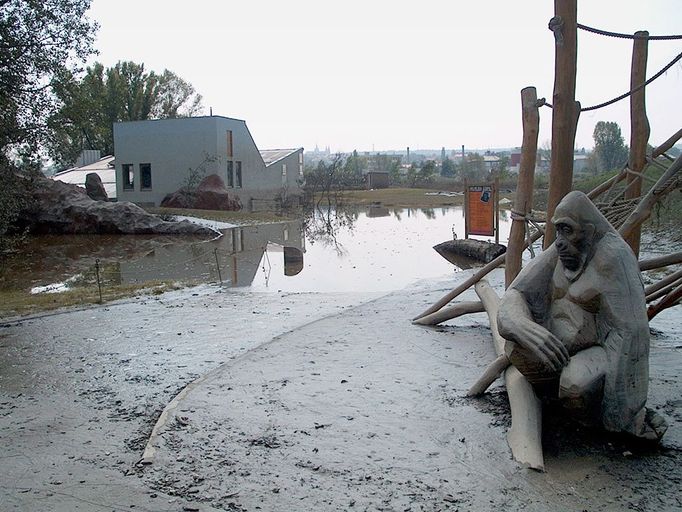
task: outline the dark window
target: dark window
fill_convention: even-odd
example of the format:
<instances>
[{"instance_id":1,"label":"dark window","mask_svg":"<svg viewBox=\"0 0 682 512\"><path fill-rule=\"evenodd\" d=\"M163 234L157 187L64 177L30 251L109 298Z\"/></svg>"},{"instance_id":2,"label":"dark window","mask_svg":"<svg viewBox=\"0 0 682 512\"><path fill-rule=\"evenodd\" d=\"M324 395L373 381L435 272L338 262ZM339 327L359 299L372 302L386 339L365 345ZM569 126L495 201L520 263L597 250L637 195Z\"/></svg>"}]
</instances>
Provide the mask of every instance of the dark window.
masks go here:
<instances>
[{"instance_id":1,"label":"dark window","mask_svg":"<svg viewBox=\"0 0 682 512\"><path fill-rule=\"evenodd\" d=\"M226 141L227 139L227 157L232 157L233 155L233 143L232 132L231 130L227 130Z\"/></svg>"},{"instance_id":2,"label":"dark window","mask_svg":"<svg viewBox=\"0 0 682 512\"><path fill-rule=\"evenodd\" d=\"M236 183L236 188L241 188L242 186L242 162L237 160L236 165L236 173L235 171L236 177L235 176Z\"/></svg>"},{"instance_id":3,"label":"dark window","mask_svg":"<svg viewBox=\"0 0 682 512\"><path fill-rule=\"evenodd\" d=\"M139 167L140 167L140 184L142 190L148 190L152 188L152 182L151 163L141 163Z\"/></svg>"},{"instance_id":4,"label":"dark window","mask_svg":"<svg viewBox=\"0 0 682 512\"><path fill-rule=\"evenodd\" d=\"M228 160L227 165L227 187L230 188L234 188L234 179L233 166L233 162Z\"/></svg>"},{"instance_id":5,"label":"dark window","mask_svg":"<svg viewBox=\"0 0 682 512\"><path fill-rule=\"evenodd\" d=\"M122 179L123 189L128 190L134 189L134 175L133 164L122 164Z\"/></svg>"}]
</instances>

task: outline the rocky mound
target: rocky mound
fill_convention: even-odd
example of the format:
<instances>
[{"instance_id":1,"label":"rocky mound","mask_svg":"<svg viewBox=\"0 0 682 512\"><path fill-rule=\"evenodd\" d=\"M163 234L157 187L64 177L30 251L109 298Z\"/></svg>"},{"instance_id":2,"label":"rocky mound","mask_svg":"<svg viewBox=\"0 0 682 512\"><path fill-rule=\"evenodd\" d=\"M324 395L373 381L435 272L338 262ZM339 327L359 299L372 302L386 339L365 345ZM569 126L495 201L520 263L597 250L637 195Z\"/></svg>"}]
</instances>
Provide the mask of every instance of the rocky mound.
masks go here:
<instances>
[{"instance_id":1,"label":"rocky mound","mask_svg":"<svg viewBox=\"0 0 682 512\"><path fill-rule=\"evenodd\" d=\"M232 211L241 210L242 206L237 196L230 197L228 191L222 179L217 174L213 174L206 177L201 181L196 190L190 190L186 186L173 193L167 195L161 203L161 207L215 210Z\"/></svg>"},{"instance_id":2,"label":"rocky mound","mask_svg":"<svg viewBox=\"0 0 682 512\"><path fill-rule=\"evenodd\" d=\"M96 201L109 201L108 195L105 189L102 181L99 175L93 172L86 175L85 187L87 195L92 199Z\"/></svg>"},{"instance_id":3,"label":"rocky mound","mask_svg":"<svg viewBox=\"0 0 682 512\"><path fill-rule=\"evenodd\" d=\"M214 231L207 227L197 225L187 221L177 222L166 222L129 202L118 203L92 200L83 188L56 180L37 177L31 188L33 196L32 204L20 213L17 224L21 228L26 228L33 234L167 234L215 235Z\"/></svg>"}]
</instances>

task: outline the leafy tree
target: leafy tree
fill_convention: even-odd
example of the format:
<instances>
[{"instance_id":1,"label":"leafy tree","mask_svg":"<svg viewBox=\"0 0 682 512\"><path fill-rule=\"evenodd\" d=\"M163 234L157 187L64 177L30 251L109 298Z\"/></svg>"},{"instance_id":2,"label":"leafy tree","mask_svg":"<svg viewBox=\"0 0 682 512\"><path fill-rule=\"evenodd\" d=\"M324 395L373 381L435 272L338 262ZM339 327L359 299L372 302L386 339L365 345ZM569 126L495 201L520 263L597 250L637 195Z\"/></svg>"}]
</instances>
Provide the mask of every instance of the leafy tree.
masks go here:
<instances>
[{"instance_id":1,"label":"leafy tree","mask_svg":"<svg viewBox=\"0 0 682 512\"><path fill-rule=\"evenodd\" d=\"M462 180L466 179L470 181L476 181L483 180L486 174L486 170L483 156L477 153L471 153L466 155L466 159L462 163L460 170L460 176Z\"/></svg>"},{"instance_id":2,"label":"leafy tree","mask_svg":"<svg viewBox=\"0 0 682 512\"><path fill-rule=\"evenodd\" d=\"M119 62L113 67L105 69L102 64L96 63L87 69L83 77L79 79L72 74L64 74L54 90L64 106L49 120L52 131L49 146L51 157L63 164L71 164L84 147L101 150L106 154L113 154L113 126L114 122L190 116L196 114L201 108L201 98L190 84L167 69L160 75L145 71L144 65L131 62Z\"/></svg>"},{"instance_id":3,"label":"leafy tree","mask_svg":"<svg viewBox=\"0 0 682 512\"><path fill-rule=\"evenodd\" d=\"M447 156L443 161L441 167L441 175L447 177L454 177L456 172L456 168L454 162Z\"/></svg>"},{"instance_id":4,"label":"leafy tree","mask_svg":"<svg viewBox=\"0 0 682 512\"><path fill-rule=\"evenodd\" d=\"M626 163L628 158L628 149L624 142L620 128L617 123L611 122L599 121L595 126L593 136L595 144L594 151L594 156L596 160L597 168L599 172L614 170L620 167Z\"/></svg>"},{"instance_id":5,"label":"leafy tree","mask_svg":"<svg viewBox=\"0 0 682 512\"><path fill-rule=\"evenodd\" d=\"M6 249L11 231L21 209L25 207L31 196L31 173L38 173L39 149L47 133L47 118L59 107L53 92L54 82L69 71L73 72L77 64L84 61L93 51L92 46L96 24L85 16L91 0L0 0L0 180L3 185L0 189L0 250Z\"/></svg>"}]
</instances>

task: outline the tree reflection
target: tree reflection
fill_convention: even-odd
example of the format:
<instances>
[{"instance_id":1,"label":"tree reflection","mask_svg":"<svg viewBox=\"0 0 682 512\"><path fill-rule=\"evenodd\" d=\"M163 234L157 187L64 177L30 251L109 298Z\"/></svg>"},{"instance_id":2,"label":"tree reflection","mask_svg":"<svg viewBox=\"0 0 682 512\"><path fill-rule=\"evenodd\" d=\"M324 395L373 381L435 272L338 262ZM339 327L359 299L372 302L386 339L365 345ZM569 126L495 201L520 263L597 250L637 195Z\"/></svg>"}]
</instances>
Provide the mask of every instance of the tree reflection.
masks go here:
<instances>
[{"instance_id":1,"label":"tree reflection","mask_svg":"<svg viewBox=\"0 0 682 512\"><path fill-rule=\"evenodd\" d=\"M320 205L320 203L313 207L306 210L304 214L303 225L306 238L310 244L320 243L324 246L333 248L338 255L342 255L347 252L337 238L337 233L342 230L352 231L358 218L358 211L356 207L343 207L338 199L334 205L333 201L326 205Z\"/></svg>"}]
</instances>

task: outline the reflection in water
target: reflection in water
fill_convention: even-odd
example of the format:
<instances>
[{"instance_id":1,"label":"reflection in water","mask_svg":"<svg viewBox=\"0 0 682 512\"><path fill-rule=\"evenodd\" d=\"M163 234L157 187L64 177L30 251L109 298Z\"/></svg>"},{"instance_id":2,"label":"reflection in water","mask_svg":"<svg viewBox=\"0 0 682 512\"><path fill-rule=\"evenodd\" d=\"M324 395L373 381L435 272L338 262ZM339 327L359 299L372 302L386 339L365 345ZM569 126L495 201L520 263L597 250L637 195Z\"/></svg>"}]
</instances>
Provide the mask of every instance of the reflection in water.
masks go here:
<instances>
[{"instance_id":1,"label":"reflection in water","mask_svg":"<svg viewBox=\"0 0 682 512\"><path fill-rule=\"evenodd\" d=\"M222 279L224 284L232 286L249 286L260 268L268 267L260 264L269 248L288 246L299 253L298 264L303 267L304 239L300 220L282 223L231 228L223 231L223 236L210 241L181 236L58 236L36 237L29 241L20 257L10 258L0 272L0 286L4 289L33 289L37 292L53 290L59 291L80 286L90 286L96 283L94 270L95 262L100 260L100 273L104 285L136 284L160 280L169 281L214 282Z\"/></svg>"},{"instance_id":2,"label":"reflection in water","mask_svg":"<svg viewBox=\"0 0 682 512\"><path fill-rule=\"evenodd\" d=\"M19 256L6 260L0 269L0 288L29 290L34 287L66 283L71 287L96 285L94 266L99 259L104 286L115 284L134 284L157 280L208 282L222 281L227 286L250 286L252 290L285 290L290 292L343 291L389 291L406 286L417 279L443 276L469 266L471 262L463 261L454 266L435 252L432 247L457 235L463 238L464 222L461 208L431 209L387 209L374 207L361 210L317 210L299 221L233 228L223 231L224 235L213 242L178 236L44 236L33 239ZM510 223L502 219L500 241L507 239Z\"/></svg>"}]
</instances>

